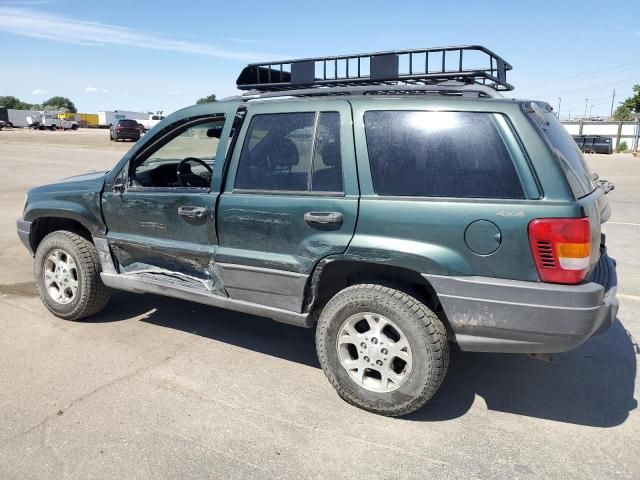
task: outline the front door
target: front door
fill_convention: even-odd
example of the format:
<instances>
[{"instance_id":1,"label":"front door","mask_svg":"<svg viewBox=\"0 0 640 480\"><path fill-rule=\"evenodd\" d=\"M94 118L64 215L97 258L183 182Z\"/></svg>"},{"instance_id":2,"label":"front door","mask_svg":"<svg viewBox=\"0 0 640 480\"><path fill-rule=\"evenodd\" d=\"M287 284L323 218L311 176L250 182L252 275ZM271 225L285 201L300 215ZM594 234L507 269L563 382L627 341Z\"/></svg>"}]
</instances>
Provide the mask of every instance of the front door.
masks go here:
<instances>
[{"instance_id":1,"label":"front door","mask_svg":"<svg viewBox=\"0 0 640 480\"><path fill-rule=\"evenodd\" d=\"M340 100L302 103L294 107L265 104L250 105L231 162L224 190L219 201L217 224L219 243L216 260L227 293L233 298L298 312L301 311L305 285L317 262L324 257L345 251L354 233L358 207L358 187L354 156L351 111L347 102Z\"/></svg>"},{"instance_id":2,"label":"front door","mask_svg":"<svg viewBox=\"0 0 640 480\"><path fill-rule=\"evenodd\" d=\"M217 157L223 162L226 143L219 141L225 120L224 115L209 117L180 121L166 133L162 133L156 141L149 142L151 146L132 159L114 183L114 188L103 195L103 214L108 227L107 240L118 262L121 273L149 275L168 281L181 283L216 291L220 288L212 268L216 245L215 226L215 204L218 192L211 192L212 179Z\"/></svg>"}]
</instances>

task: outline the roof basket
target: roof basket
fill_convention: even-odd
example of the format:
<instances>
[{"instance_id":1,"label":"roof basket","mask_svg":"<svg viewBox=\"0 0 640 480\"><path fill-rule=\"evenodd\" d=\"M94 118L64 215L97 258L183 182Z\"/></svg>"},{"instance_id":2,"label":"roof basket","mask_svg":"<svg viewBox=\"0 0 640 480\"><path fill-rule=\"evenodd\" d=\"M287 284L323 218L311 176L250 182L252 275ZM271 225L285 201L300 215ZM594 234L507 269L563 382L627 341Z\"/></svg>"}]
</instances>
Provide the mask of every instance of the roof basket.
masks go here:
<instances>
[{"instance_id":1,"label":"roof basket","mask_svg":"<svg viewBox=\"0 0 640 480\"><path fill-rule=\"evenodd\" d=\"M272 92L315 87L347 87L373 85L430 85L451 81L481 85L500 91L513 90L513 86L506 81L506 72L513 67L496 54L482 46L473 45L436 48L391 51L337 56L308 58L250 64L241 71L236 83L240 90L256 90L260 92Z\"/></svg>"}]
</instances>

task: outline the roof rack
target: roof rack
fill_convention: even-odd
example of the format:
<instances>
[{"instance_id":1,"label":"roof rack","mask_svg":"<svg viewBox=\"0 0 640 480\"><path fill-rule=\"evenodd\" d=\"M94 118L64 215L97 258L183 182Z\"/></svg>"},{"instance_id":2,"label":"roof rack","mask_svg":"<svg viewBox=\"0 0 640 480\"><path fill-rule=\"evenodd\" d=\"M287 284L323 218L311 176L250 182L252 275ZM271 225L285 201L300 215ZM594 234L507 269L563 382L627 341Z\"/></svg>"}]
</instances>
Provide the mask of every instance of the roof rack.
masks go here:
<instances>
[{"instance_id":1,"label":"roof rack","mask_svg":"<svg viewBox=\"0 0 640 480\"><path fill-rule=\"evenodd\" d=\"M259 92L277 92L324 87L389 86L408 85L406 86L435 85L452 82L464 85L473 84L490 88L496 91L506 91L513 90L513 86L506 81L506 72L513 67L499 56L482 46L472 45L408 50L400 50L337 56L308 58L250 64L242 70L236 82L238 88L242 90L255 90Z\"/></svg>"}]
</instances>

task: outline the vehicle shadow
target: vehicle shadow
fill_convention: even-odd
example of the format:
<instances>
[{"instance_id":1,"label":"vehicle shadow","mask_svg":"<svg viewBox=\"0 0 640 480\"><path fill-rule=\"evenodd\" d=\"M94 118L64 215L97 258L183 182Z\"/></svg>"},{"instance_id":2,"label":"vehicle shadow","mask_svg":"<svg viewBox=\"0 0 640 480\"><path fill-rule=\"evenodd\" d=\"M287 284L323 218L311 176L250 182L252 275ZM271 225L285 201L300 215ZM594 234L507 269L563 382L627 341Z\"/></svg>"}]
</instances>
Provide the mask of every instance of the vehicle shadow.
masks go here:
<instances>
[{"instance_id":1,"label":"vehicle shadow","mask_svg":"<svg viewBox=\"0 0 640 480\"><path fill-rule=\"evenodd\" d=\"M584 345L572 351L556 356L555 363L551 364L523 355L495 354L462 352L453 346L448 375L439 392L424 408L402 419L408 421L438 422L462 417L480 395L490 410L581 425L607 428L620 425L637 406L634 396L637 357L640 353L640 349L620 322L616 321L609 333L592 339ZM142 315L141 321L162 327L183 331L309 366L319 368L314 345L314 330L287 325L262 318L155 295L140 295L116 292L108 308L92 320L98 322L118 321Z\"/></svg>"}]
</instances>

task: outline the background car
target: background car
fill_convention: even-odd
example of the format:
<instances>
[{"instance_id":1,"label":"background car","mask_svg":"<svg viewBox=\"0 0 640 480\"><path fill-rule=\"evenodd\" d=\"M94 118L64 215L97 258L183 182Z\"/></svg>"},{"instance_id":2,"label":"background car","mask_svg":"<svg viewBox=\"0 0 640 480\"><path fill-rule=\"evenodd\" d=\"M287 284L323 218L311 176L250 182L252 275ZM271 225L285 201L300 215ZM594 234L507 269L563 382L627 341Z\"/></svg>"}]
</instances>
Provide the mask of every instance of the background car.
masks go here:
<instances>
[{"instance_id":1,"label":"background car","mask_svg":"<svg viewBox=\"0 0 640 480\"><path fill-rule=\"evenodd\" d=\"M110 141L116 141L130 139L136 141L140 139L140 130L138 124L135 120L125 119L121 119L115 124L111 126L110 131Z\"/></svg>"}]
</instances>

